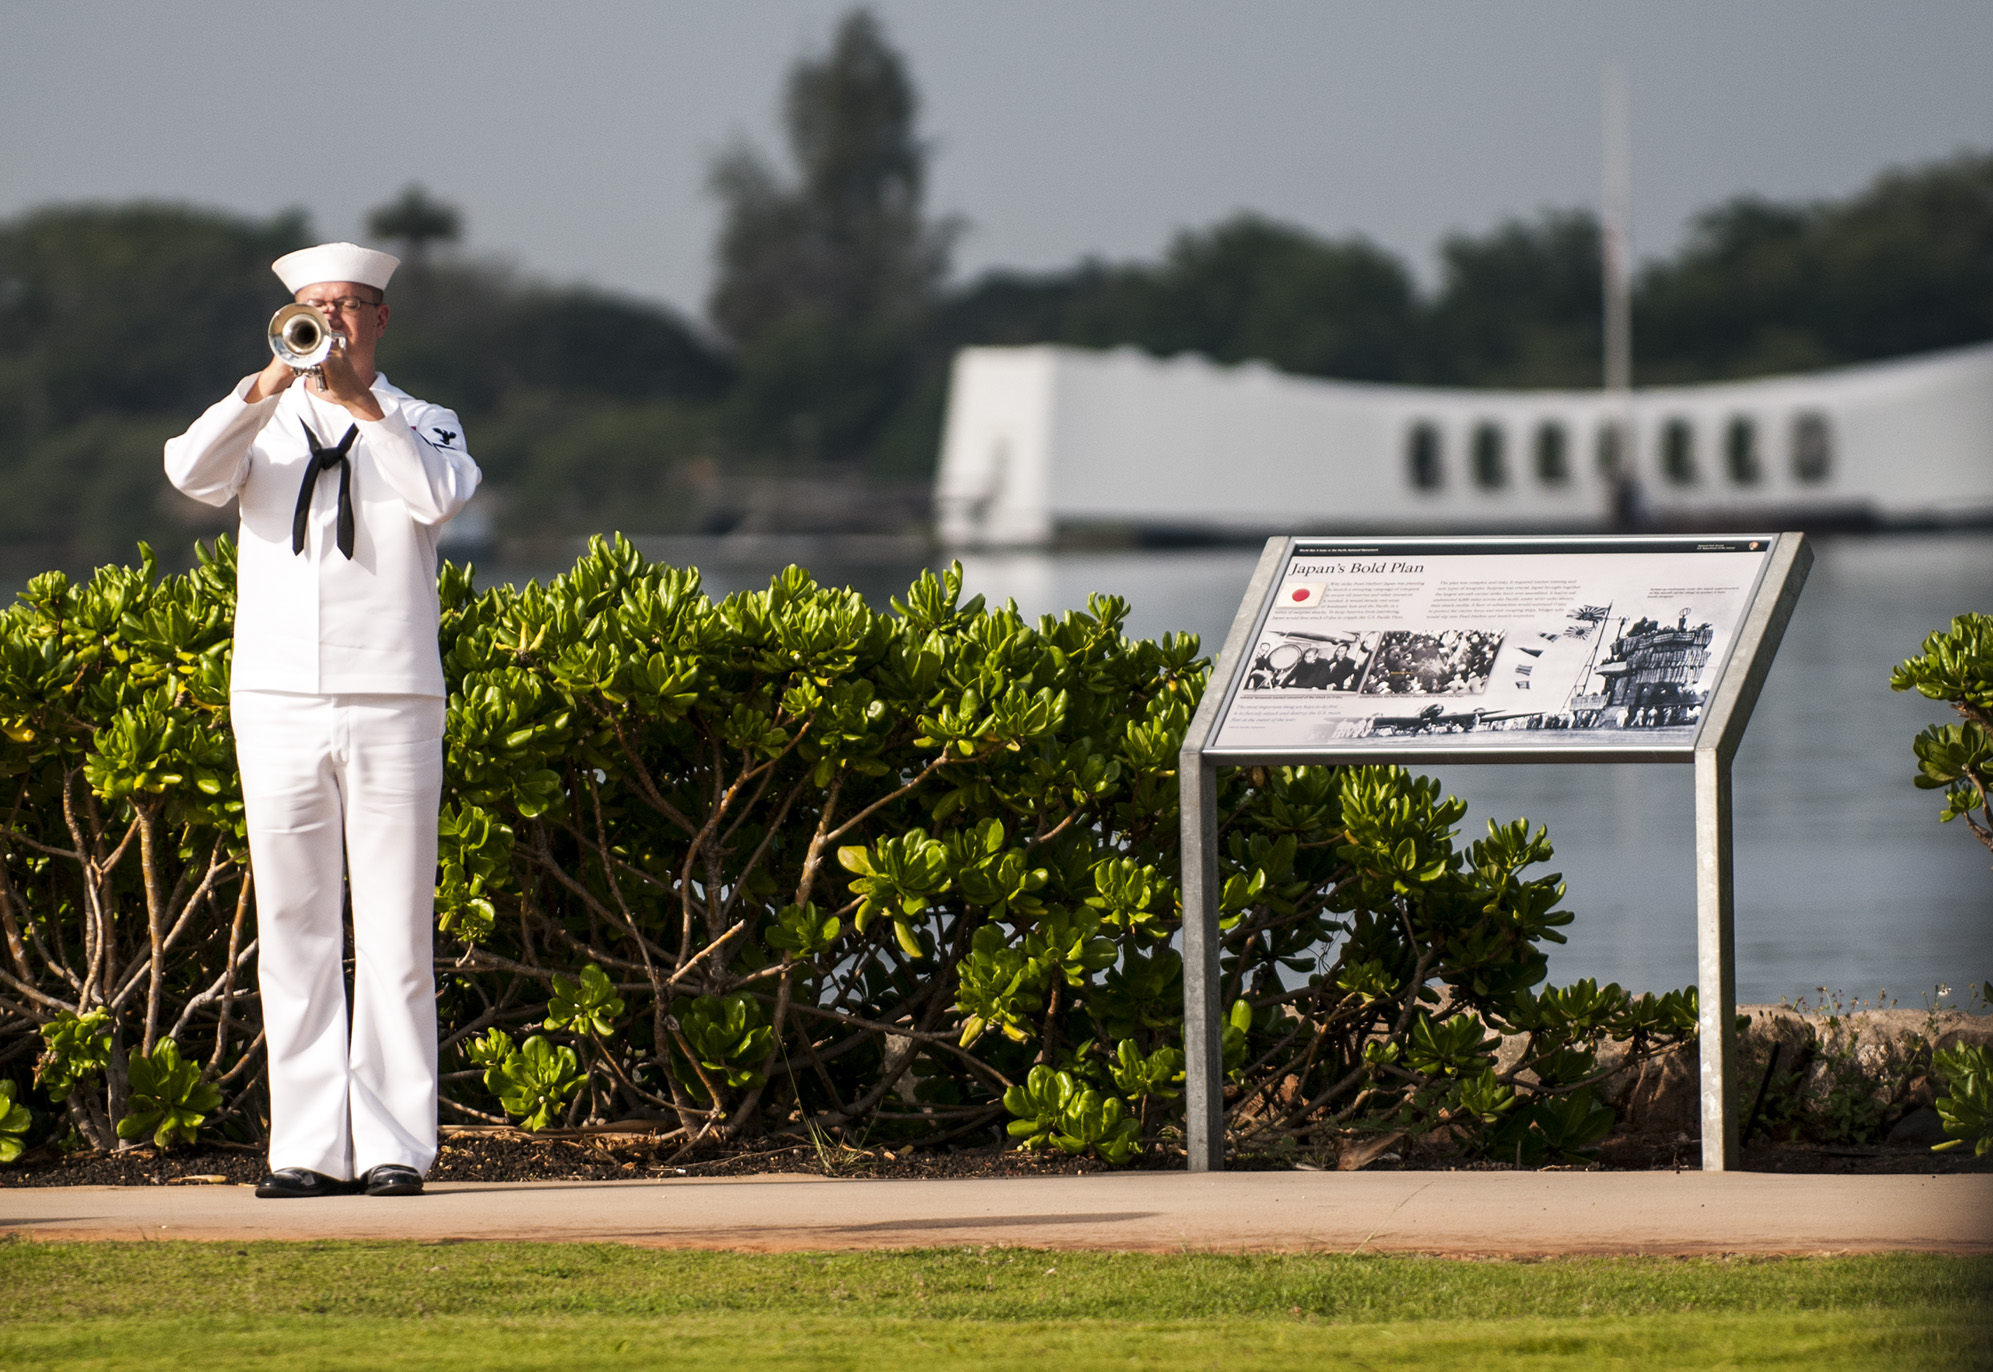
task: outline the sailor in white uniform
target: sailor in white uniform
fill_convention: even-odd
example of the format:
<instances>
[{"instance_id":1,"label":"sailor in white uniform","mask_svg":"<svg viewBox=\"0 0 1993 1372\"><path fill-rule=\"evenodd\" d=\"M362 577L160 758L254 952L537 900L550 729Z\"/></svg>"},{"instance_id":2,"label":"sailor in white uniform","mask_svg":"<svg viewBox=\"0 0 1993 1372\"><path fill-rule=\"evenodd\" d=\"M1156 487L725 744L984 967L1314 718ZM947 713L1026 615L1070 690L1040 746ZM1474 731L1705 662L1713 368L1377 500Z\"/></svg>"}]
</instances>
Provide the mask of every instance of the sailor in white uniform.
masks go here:
<instances>
[{"instance_id":1,"label":"sailor in white uniform","mask_svg":"<svg viewBox=\"0 0 1993 1372\"><path fill-rule=\"evenodd\" d=\"M271 1097L270 1170L257 1195L415 1194L436 1153L438 1052L433 979L433 903L446 700L438 647L437 530L468 502L481 480L455 413L407 395L374 371L376 345L390 318L384 292L397 258L342 242L289 253L272 267L296 300L318 306L345 340L310 378L278 360L242 382L165 447L165 472L180 491L214 506L239 500L238 588L230 708L243 787L258 920L258 968ZM354 965L350 1032L343 964L343 888L350 888Z\"/></svg>"}]
</instances>

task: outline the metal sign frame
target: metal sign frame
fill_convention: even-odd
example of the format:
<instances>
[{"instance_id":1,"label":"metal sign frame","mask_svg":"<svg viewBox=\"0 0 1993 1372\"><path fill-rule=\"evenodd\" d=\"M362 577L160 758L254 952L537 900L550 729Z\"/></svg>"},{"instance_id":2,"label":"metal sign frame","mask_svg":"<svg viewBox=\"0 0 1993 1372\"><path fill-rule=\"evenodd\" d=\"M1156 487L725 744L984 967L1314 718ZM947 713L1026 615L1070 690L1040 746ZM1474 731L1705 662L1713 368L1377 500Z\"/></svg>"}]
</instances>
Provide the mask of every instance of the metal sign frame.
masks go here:
<instances>
[{"instance_id":1,"label":"metal sign frame","mask_svg":"<svg viewBox=\"0 0 1993 1372\"><path fill-rule=\"evenodd\" d=\"M1812 549L1800 533L1759 535L1769 546L1730 647L1714 677L1692 747L1642 748L1574 747L1317 746L1287 750L1214 750L1210 745L1235 694L1283 573L1298 549L1342 540L1275 535L1265 545L1179 754L1188 1166L1191 1171L1221 1170L1224 1164L1223 1080L1218 927L1219 878L1215 775L1220 766L1357 763L1400 765L1607 762L1693 763L1695 798L1700 1101L1703 1170L1735 1170L1741 1160L1740 1121L1730 1085L1735 1074L1734 882L1731 807L1731 764L1813 560ZM1552 546L1572 552L1638 549L1638 545L1680 545L1683 538L1531 538L1360 539L1363 546L1388 550L1393 543L1491 553ZM1707 540L1733 543L1735 535Z\"/></svg>"}]
</instances>

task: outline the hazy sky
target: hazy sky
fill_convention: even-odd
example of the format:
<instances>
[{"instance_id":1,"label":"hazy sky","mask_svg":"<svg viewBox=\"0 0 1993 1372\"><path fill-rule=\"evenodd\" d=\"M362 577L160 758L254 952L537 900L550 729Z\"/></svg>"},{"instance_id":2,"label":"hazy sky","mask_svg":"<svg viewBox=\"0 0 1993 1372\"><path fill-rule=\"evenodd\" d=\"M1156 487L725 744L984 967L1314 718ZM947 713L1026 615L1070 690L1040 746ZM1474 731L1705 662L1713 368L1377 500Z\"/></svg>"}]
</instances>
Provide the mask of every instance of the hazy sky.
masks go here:
<instances>
[{"instance_id":1,"label":"hazy sky","mask_svg":"<svg viewBox=\"0 0 1993 1372\"><path fill-rule=\"evenodd\" d=\"M911 63L934 153L931 207L969 219L958 268L1063 266L1084 255L1152 257L1173 233L1248 207L1331 234L1366 233L1429 272L1440 237L1545 206L1596 203L1601 64L1621 58L1632 84L1636 243L1647 254L1675 247L1694 211L1741 191L1788 197L1847 193L1885 166L1993 144L1993 5L1984 0L1560 2L1350 3L889 0L874 7ZM49 201L168 198L259 214L302 205L324 237L358 235L364 212L415 179L466 211L470 248L555 280L582 280L699 309L708 286L715 208L703 191L704 167L735 137L777 149L777 91L791 61L822 46L844 5L803 0L249 4L202 0L0 0L0 217Z\"/></svg>"}]
</instances>

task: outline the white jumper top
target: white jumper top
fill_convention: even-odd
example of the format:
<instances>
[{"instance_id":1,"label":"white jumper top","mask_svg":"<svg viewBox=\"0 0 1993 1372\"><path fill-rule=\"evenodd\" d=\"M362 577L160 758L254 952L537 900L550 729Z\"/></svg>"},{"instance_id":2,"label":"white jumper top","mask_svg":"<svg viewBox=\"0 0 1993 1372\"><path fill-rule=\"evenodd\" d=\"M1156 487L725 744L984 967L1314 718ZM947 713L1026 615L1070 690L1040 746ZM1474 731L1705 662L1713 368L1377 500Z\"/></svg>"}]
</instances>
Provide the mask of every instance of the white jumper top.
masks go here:
<instances>
[{"instance_id":1,"label":"white jumper top","mask_svg":"<svg viewBox=\"0 0 1993 1372\"><path fill-rule=\"evenodd\" d=\"M293 517L312 452L303 425L310 424L322 446L333 449L356 422L349 412L295 384L281 395L250 405L251 375L165 446L165 471L174 485L189 496L216 507L239 498L238 586L231 689L318 694L445 695L438 645L437 531L466 504L482 480L455 413L409 396L378 375L371 389L384 413L381 421L361 421L349 458L355 537L350 561L336 546L339 470L323 470L315 483L303 552L293 553Z\"/></svg>"}]
</instances>

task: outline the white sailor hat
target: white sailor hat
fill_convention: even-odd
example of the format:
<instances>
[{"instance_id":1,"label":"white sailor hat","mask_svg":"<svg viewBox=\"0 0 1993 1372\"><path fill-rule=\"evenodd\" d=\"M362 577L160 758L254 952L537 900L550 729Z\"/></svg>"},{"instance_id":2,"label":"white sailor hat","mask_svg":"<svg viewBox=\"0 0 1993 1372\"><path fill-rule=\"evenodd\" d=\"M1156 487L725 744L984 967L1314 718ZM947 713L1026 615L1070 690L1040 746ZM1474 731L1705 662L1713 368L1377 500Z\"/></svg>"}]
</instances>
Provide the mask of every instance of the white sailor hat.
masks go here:
<instances>
[{"instance_id":1,"label":"white sailor hat","mask_svg":"<svg viewBox=\"0 0 1993 1372\"><path fill-rule=\"evenodd\" d=\"M306 286L323 282L351 282L384 291L400 260L392 255L346 242L335 242L294 251L276 260L271 266L287 290L294 293Z\"/></svg>"}]
</instances>

